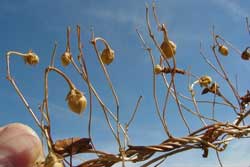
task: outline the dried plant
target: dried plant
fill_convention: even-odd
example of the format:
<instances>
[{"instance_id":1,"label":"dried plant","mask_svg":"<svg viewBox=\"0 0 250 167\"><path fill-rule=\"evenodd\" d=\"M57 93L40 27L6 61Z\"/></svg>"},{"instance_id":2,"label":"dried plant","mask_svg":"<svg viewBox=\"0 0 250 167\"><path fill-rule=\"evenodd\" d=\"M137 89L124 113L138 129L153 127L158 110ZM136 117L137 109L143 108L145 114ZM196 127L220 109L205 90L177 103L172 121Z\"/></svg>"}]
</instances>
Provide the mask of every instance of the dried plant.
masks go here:
<instances>
[{"instance_id":1,"label":"dried plant","mask_svg":"<svg viewBox=\"0 0 250 167\"><path fill-rule=\"evenodd\" d=\"M160 44L152 31L149 15L149 6L146 7L146 22L149 36L160 55L159 62L157 64L151 48L146 43L142 34L137 30L139 39L150 58L152 65L153 96L154 100L155 110L166 136L166 140L156 144L144 146L130 145L128 131L130 125L134 120L139 106L142 100L142 96L139 97L134 111L126 125L121 123L119 98L113 85L106 65L109 65L115 59L114 51L106 40L101 37L95 37L93 31L91 42L99 63L112 93L115 106L115 111L111 111L103 101L93 85L88 75L88 69L83 52L83 46L81 40L80 26L77 26L77 37L79 53L75 61L70 49L70 27L67 28L67 43L65 52L61 55L61 62L63 66L67 66L71 64L74 69L83 78L83 83L87 85L89 97L85 97L85 93L76 88L72 81L64 72L54 65L57 43L55 46L51 59L50 65L45 69L44 78L44 97L40 110L42 117L42 121L29 105L13 78L10 71L10 56L14 55L21 56L26 64L33 65L39 63L39 58L34 52L30 51L23 53L12 51L7 52L6 56L7 68L7 78L15 90L41 130L47 142L48 153L44 162L38 162L36 166L53 167L73 166L72 159L72 155L91 153L97 156L95 158L87 160L75 167L108 167L120 162L122 166L126 166L126 162L134 162L132 163L144 162L143 167L153 165L158 166L165 161L168 157L178 153L194 149L198 149L203 150L203 157L209 156L209 150L215 150L221 166L223 165L219 157L219 152L224 151L232 140L236 139L249 137L250 131L250 126L246 120L250 113L249 105L250 101L250 93L247 89L245 95L240 96L235 86L230 79L229 75L223 65L220 56L230 56L233 51L237 54L244 60L250 60L250 54L249 47L240 52L234 45L215 33L215 29L213 28L212 36L214 41L211 48L211 52L215 59L215 64L208 59L201 46L200 53L205 61L216 73L224 81L223 85L227 84L235 100L228 99L219 85L212 77L206 74L202 76L197 76L189 70L178 68L178 63L176 58L178 50L175 43L169 39L167 26L160 23L156 13L156 8L154 3L152 8L154 18L156 22L158 29L163 35ZM49 107L48 74L53 71L61 76L67 83L69 87L69 92L66 96L66 100L70 110L75 113L80 114L89 106L89 112L88 137L84 138L75 137L53 141L51 134L51 124ZM92 104L92 98L96 98L101 107L107 124L119 148L117 154L112 154L98 149L94 144L91 134L93 102ZM177 108L177 115L179 115L187 132L186 136L181 137L177 137L174 131L169 128L167 121L168 113L168 103L172 97ZM234 122L223 122L216 118L214 113L216 106L226 106L229 114L234 114L235 118ZM176 77L187 77L189 81L188 86L189 95L185 95L178 90ZM193 130L185 117L185 112L191 113L193 117L197 117L203 126ZM165 87L165 97L161 106L157 94L157 78L161 78ZM210 116L204 115L200 107L204 105L206 106L211 105L213 111ZM104 50L100 53L97 45L98 41L102 42L105 46ZM199 92L196 88L197 83L203 89ZM197 100L202 96L207 98L207 100ZM249 34L248 18L246 21ZM210 94L213 96L206 96Z\"/></svg>"}]
</instances>

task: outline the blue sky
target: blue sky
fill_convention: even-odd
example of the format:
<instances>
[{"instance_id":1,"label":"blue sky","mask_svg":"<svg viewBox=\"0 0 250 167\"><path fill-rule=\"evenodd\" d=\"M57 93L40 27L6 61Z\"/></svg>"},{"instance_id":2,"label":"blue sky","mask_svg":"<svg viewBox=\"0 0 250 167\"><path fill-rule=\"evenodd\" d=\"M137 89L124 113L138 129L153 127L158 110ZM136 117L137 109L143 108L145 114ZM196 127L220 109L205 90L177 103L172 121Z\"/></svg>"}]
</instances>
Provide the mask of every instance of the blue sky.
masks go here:
<instances>
[{"instance_id":1,"label":"blue sky","mask_svg":"<svg viewBox=\"0 0 250 167\"><path fill-rule=\"evenodd\" d=\"M120 98L122 122L125 123L130 117L139 96L143 95L143 99L134 122L129 130L129 134L131 138L131 144L138 145L158 144L166 138L161 127L156 115L152 95L152 79L150 58L143 49L135 30L137 28L142 32L145 39L151 47L154 47L146 32L145 15L145 3L151 4L151 1L137 0L118 1L114 0L99 1L95 0L57 0L51 1L25 0L21 1L15 0L1 0L0 7L0 32L1 38L0 53L2 57L0 63L0 87L1 113L0 126L12 122L21 122L29 125L39 132L39 130L10 85L5 78L6 74L5 53L9 50L14 50L26 53L30 48L40 56L40 63L35 67L26 66L19 57L11 57L12 72L14 77L33 109L37 112L37 108L43 99L43 70L49 63L54 43L58 42L56 66L65 71L70 77L78 88L87 93L87 87L71 66L64 69L60 64L59 57L65 51L66 26L72 26L71 44L74 57L77 53L76 25L80 24L82 31L82 39L84 43L84 50L91 80L104 101L112 110L114 106L112 96L97 60L93 48L90 43L90 30L93 26L96 36L104 37L115 51L116 59L108 68L114 85ZM193 0L186 1L180 0L157 0L156 4L160 21L168 25L170 39L177 43L177 51L176 58L179 67L186 69L191 66L192 72L199 76L207 74L220 81L219 77L206 65L199 54L199 44L201 40L204 50L208 56L213 57L209 48L211 44L211 29L214 24L216 31L241 50L248 46L250 36L246 32L245 17L250 15L249 9L250 1L216 0L205 1ZM52 74L49 77L49 102L52 121L52 130L54 139L76 136L87 137L87 126L88 110L80 117L70 112L64 100L68 90L66 83L58 75ZM101 110L96 101L94 101L93 135L97 148L116 153L116 145L104 120ZM165 163L172 167L189 166L198 166L203 167L218 166L215 155L212 150L209 158L203 160L201 151L189 151L169 158ZM233 142L226 152L221 154L223 163L228 167L246 166L250 165L248 150L250 144L248 140L242 140L238 142ZM249 62L242 62L233 51L228 58L222 60L233 79L236 73L239 79L239 94L244 94L250 80L246 75L250 73ZM174 105L170 104L171 110L168 120L170 125L176 135L183 136L186 132L175 111ZM187 87L187 77L177 79L177 87L184 91ZM232 117L223 113L223 111L218 111L217 116L226 121L232 121ZM164 88L158 80L159 88L158 93L161 98L164 94ZM152 26L157 40L161 41L162 35L156 31L156 26ZM192 123L193 131L200 126L199 121ZM154 49L154 54L157 58L160 54ZM229 91L227 96L232 97ZM187 114L188 119L193 119Z\"/></svg>"}]
</instances>

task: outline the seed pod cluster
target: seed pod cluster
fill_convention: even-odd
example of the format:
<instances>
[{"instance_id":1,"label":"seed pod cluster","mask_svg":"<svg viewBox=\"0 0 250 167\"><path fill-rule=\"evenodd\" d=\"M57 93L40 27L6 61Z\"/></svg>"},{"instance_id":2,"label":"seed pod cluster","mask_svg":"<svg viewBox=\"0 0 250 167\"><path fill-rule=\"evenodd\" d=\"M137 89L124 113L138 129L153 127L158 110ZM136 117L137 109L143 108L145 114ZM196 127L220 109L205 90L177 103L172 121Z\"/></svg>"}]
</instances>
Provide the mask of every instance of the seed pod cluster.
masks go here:
<instances>
[{"instance_id":1,"label":"seed pod cluster","mask_svg":"<svg viewBox=\"0 0 250 167\"><path fill-rule=\"evenodd\" d=\"M227 47L224 45L219 45L218 51L224 56L227 56L229 52Z\"/></svg>"},{"instance_id":2,"label":"seed pod cluster","mask_svg":"<svg viewBox=\"0 0 250 167\"><path fill-rule=\"evenodd\" d=\"M156 75L161 73L163 69L163 68L158 64L154 66L154 72Z\"/></svg>"},{"instance_id":3,"label":"seed pod cluster","mask_svg":"<svg viewBox=\"0 0 250 167\"><path fill-rule=\"evenodd\" d=\"M161 45L160 47L164 54L162 55L165 59L169 59L173 57L176 53L176 45L173 41L169 40L164 40Z\"/></svg>"},{"instance_id":4,"label":"seed pod cluster","mask_svg":"<svg viewBox=\"0 0 250 167\"><path fill-rule=\"evenodd\" d=\"M243 60L250 60L250 53L248 49L250 48L248 47L242 52L241 57Z\"/></svg>"},{"instance_id":5,"label":"seed pod cluster","mask_svg":"<svg viewBox=\"0 0 250 167\"><path fill-rule=\"evenodd\" d=\"M70 53L71 52L66 50L62 55L61 58L61 62L64 67L68 66L71 62L72 56L72 54Z\"/></svg>"},{"instance_id":6,"label":"seed pod cluster","mask_svg":"<svg viewBox=\"0 0 250 167\"><path fill-rule=\"evenodd\" d=\"M102 52L101 55L101 59L104 64L109 65L114 59L115 55L114 54L114 49L113 51L110 47L106 47Z\"/></svg>"},{"instance_id":7,"label":"seed pod cluster","mask_svg":"<svg viewBox=\"0 0 250 167\"><path fill-rule=\"evenodd\" d=\"M199 78L199 83L201 87L207 87L211 84L212 80L213 79L209 76L203 76Z\"/></svg>"},{"instance_id":8,"label":"seed pod cluster","mask_svg":"<svg viewBox=\"0 0 250 167\"><path fill-rule=\"evenodd\" d=\"M35 65L39 63L39 58L34 52L30 51L23 57L24 59L25 64L34 65Z\"/></svg>"},{"instance_id":9,"label":"seed pod cluster","mask_svg":"<svg viewBox=\"0 0 250 167\"><path fill-rule=\"evenodd\" d=\"M86 97L84 96L82 92L76 89L71 89L66 98L66 99L68 103L68 105L71 110L72 111L78 114L80 114L86 109L87 103Z\"/></svg>"}]
</instances>

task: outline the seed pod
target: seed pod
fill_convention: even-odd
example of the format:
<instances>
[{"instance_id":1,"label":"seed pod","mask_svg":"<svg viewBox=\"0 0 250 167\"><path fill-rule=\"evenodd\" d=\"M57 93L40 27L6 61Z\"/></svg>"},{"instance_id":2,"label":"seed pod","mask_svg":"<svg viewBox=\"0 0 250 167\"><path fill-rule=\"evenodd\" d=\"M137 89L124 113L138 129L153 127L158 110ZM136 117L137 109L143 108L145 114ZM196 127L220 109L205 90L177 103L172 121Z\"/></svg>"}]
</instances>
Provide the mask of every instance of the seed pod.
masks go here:
<instances>
[{"instance_id":1,"label":"seed pod","mask_svg":"<svg viewBox=\"0 0 250 167\"><path fill-rule=\"evenodd\" d=\"M218 51L224 56L227 56L229 52L228 53L228 48L224 45L219 45Z\"/></svg>"},{"instance_id":2,"label":"seed pod","mask_svg":"<svg viewBox=\"0 0 250 167\"><path fill-rule=\"evenodd\" d=\"M210 88L211 92L216 93L218 92L220 87L217 83L213 83Z\"/></svg>"},{"instance_id":3,"label":"seed pod","mask_svg":"<svg viewBox=\"0 0 250 167\"><path fill-rule=\"evenodd\" d=\"M45 162L44 167L64 167L63 160L63 158L59 155L55 153L51 152L47 155L47 156L45 160Z\"/></svg>"},{"instance_id":4,"label":"seed pod","mask_svg":"<svg viewBox=\"0 0 250 167\"><path fill-rule=\"evenodd\" d=\"M36 54L31 51L30 51L23 57L24 59L25 64L34 65L38 64L39 62L39 58Z\"/></svg>"},{"instance_id":5,"label":"seed pod","mask_svg":"<svg viewBox=\"0 0 250 167\"><path fill-rule=\"evenodd\" d=\"M169 41L164 40L161 45L160 47L162 50L164 54L165 55L161 55L166 59L172 58L175 54L176 52L176 45L173 41L169 40Z\"/></svg>"},{"instance_id":6,"label":"seed pod","mask_svg":"<svg viewBox=\"0 0 250 167\"><path fill-rule=\"evenodd\" d=\"M250 58L250 52L248 51L248 47L242 52L241 57L243 60L249 60Z\"/></svg>"},{"instance_id":7,"label":"seed pod","mask_svg":"<svg viewBox=\"0 0 250 167\"><path fill-rule=\"evenodd\" d=\"M212 78L209 76L203 76L199 78L199 84L203 87L208 87L208 85L212 82Z\"/></svg>"},{"instance_id":8,"label":"seed pod","mask_svg":"<svg viewBox=\"0 0 250 167\"><path fill-rule=\"evenodd\" d=\"M69 51L65 51L62 55L61 58L61 62L63 66L68 66L71 62L72 55Z\"/></svg>"},{"instance_id":9,"label":"seed pod","mask_svg":"<svg viewBox=\"0 0 250 167\"><path fill-rule=\"evenodd\" d=\"M163 69L162 68L158 63L156 66L155 64L154 71L154 72L156 75L161 73Z\"/></svg>"},{"instance_id":10,"label":"seed pod","mask_svg":"<svg viewBox=\"0 0 250 167\"><path fill-rule=\"evenodd\" d=\"M66 98L67 102L68 100L68 105L71 110L72 111L78 114L81 114L85 109L87 105L87 101L84 95L83 94L83 93L76 89L71 89Z\"/></svg>"},{"instance_id":11,"label":"seed pod","mask_svg":"<svg viewBox=\"0 0 250 167\"><path fill-rule=\"evenodd\" d=\"M102 51L101 55L101 59L104 64L108 65L113 61L115 56L114 55L114 50L110 49L112 48L107 47Z\"/></svg>"}]
</instances>

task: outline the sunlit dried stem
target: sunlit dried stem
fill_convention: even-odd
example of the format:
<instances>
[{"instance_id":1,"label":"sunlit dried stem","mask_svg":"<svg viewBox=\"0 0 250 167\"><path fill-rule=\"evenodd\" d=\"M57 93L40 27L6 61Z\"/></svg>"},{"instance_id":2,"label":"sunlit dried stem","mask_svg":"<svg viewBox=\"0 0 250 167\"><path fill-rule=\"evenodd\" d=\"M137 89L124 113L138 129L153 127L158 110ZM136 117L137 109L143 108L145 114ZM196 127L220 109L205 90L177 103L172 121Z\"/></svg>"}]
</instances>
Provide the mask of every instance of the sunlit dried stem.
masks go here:
<instances>
[{"instance_id":1,"label":"sunlit dried stem","mask_svg":"<svg viewBox=\"0 0 250 167\"><path fill-rule=\"evenodd\" d=\"M156 92L156 77L154 73L154 72L153 68L154 70L155 62L154 57L153 57L151 48L148 47L145 41L142 36L138 30L136 30L137 33L141 41L144 48L148 53L149 54L152 66L153 80L153 90L154 102L156 107L156 111L159 118L165 131L165 132L170 139L172 136L172 135L169 130L167 124L167 122L163 120L163 119L160 113L160 109L158 99Z\"/></svg>"},{"instance_id":2,"label":"sunlit dried stem","mask_svg":"<svg viewBox=\"0 0 250 167\"><path fill-rule=\"evenodd\" d=\"M7 73L7 80L9 80L11 84L12 85L19 96L27 109L32 116L39 128L44 132L43 126L41 124L39 120L29 105L24 96L18 87L11 75L10 68L10 56L14 55L22 57L25 57L27 54L22 53L14 51L8 51L6 54Z\"/></svg>"},{"instance_id":3,"label":"sunlit dried stem","mask_svg":"<svg viewBox=\"0 0 250 167\"><path fill-rule=\"evenodd\" d=\"M149 18L149 9L147 5L146 7L146 20L148 31L148 33L153 42L159 51L160 51L161 55L164 55L164 53L160 47L160 46L156 40L154 34L153 34ZM171 68L171 67L168 61L166 61L168 69L169 68Z\"/></svg>"},{"instance_id":4,"label":"sunlit dried stem","mask_svg":"<svg viewBox=\"0 0 250 167\"><path fill-rule=\"evenodd\" d=\"M56 53L56 51L58 43L55 41L55 42L52 54L51 58L50 65L51 66L53 67L54 65L54 61Z\"/></svg>"},{"instance_id":5,"label":"sunlit dried stem","mask_svg":"<svg viewBox=\"0 0 250 167\"><path fill-rule=\"evenodd\" d=\"M240 107L239 95L237 91L236 93L236 90L229 79L227 74L224 68L219 59L215 50L215 47L212 47L213 55L215 56L217 64L218 64L224 76L224 78L230 87ZM214 28L213 26L213 30L212 34L215 41L216 40L215 37L216 39L215 35Z\"/></svg>"},{"instance_id":6,"label":"sunlit dried stem","mask_svg":"<svg viewBox=\"0 0 250 167\"><path fill-rule=\"evenodd\" d=\"M194 85L199 83L199 80L195 80L197 81L193 82L189 88L189 89L191 96L193 104L194 104L195 110L198 115L202 115L199 109L197 102L196 103L195 93L194 88L193 90ZM206 122L201 118L203 117L199 117L199 118L205 127L207 125Z\"/></svg>"},{"instance_id":7,"label":"sunlit dried stem","mask_svg":"<svg viewBox=\"0 0 250 167\"><path fill-rule=\"evenodd\" d=\"M67 27L67 36L66 49L67 52L70 52L70 31L71 31L70 27Z\"/></svg>"},{"instance_id":8,"label":"sunlit dried stem","mask_svg":"<svg viewBox=\"0 0 250 167\"><path fill-rule=\"evenodd\" d=\"M241 51L228 41L222 38L220 35L216 35L214 39L215 39L216 46L217 45L219 45L218 39L220 39L220 40L224 42L222 43L224 43L234 50L238 55L241 55Z\"/></svg>"},{"instance_id":9,"label":"sunlit dried stem","mask_svg":"<svg viewBox=\"0 0 250 167\"><path fill-rule=\"evenodd\" d=\"M114 88L112 83L108 72L103 62L102 62L100 54L97 47L96 42L99 40L103 42L106 47L110 49L110 47L106 40L100 37L94 37L96 38L92 39L91 43L92 43L97 56L100 64L107 80L108 82L108 84L111 90L115 100L116 106L116 114L117 118L116 125L116 130L117 128L116 134L119 147L119 150L122 150L121 146L122 147L120 139L120 128L119 124L120 120L119 107L120 109L119 100L117 94ZM123 165L124 167L124 164Z\"/></svg>"},{"instance_id":10,"label":"sunlit dried stem","mask_svg":"<svg viewBox=\"0 0 250 167\"><path fill-rule=\"evenodd\" d=\"M82 66L81 71L80 70L74 61L73 57L72 59L72 63L74 67L75 67L77 71L84 73L85 73L86 78L86 82L88 86L89 96L89 111L90 111L89 115L88 132L89 138L93 138L91 136L91 131L92 115L93 110L92 103L92 94L91 87L89 79L87 67L84 59L84 56L82 48L83 48L83 45L81 41L81 30L79 25L77 25L77 30L78 46L79 54L78 59L79 61ZM79 60L84 60L82 61ZM93 142L92 140L90 141ZM94 145L93 143L91 144Z\"/></svg>"},{"instance_id":11,"label":"sunlit dried stem","mask_svg":"<svg viewBox=\"0 0 250 167\"><path fill-rule=\"evenodd\" d=\"M174 93L176 98L176 103L178 110L179 113L186 127L190 134L190 129L188 124L182 112L178 98L176 95L177 93L175 86L175 77L176 71L175 73L176 65L176 60L174 55L173 60L173 70L174 70L171 74L171 80L168 89L169 89L173 86ZM149 10L147 5L146 8L146 19L149 35L154 43L156 47L157 47L161 54L162 55L164 55L165 54L160 47L157 41L154 36L153 32L152 32L150 23L149 18ZM158 26L161 25L160 31L162 31L164 36L164 40L167 40L168 42L167 30L164 24L160 24L157 17L155 8L153 8L153 10ZM169 69L170 68L171 70L171 67L167 59L166 61L165 61ZM166 95L164 104L166 105L168 100L168 97L170 96L167 96ZM172 48L170 46L171 52L173 52ZM163 119L164 121L165 123L165 119ZM162 111L165 112L165 110Z\"/></svg>"},{"instance_id":12,"label":"sunlit dried stem","mask_svg":"<svg viewBox=\"0 0 250 167\"><path fill-rule=\"evenodd\" d=\"M136 106L130 119L126 125L126 129L127 129L134 119L135 117L135 115L137 111L139 106L142 99L142 96L140 96L137 101Z\"/></svg>"}]
</instances>

